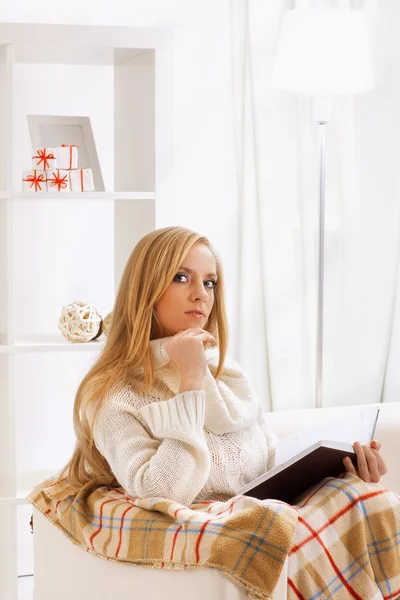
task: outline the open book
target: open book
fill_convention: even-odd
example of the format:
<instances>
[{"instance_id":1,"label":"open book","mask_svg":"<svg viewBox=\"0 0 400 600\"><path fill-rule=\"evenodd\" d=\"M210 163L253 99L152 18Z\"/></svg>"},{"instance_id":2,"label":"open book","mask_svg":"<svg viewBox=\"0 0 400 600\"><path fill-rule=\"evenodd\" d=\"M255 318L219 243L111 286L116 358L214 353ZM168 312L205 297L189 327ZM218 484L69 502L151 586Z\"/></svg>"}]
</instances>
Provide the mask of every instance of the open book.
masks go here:
<instances>
[{"instance_id":1,"label":"open book","mask_svg":"<svg viewBox=\"0 0 400 600\"><path fill-rule=\"evenodd\" d=\"M347 456L351 458L356 467L356 455L353 448L353 443L358 440L362 444L368 444L373 439L379 414L379 409L373 408L351 413L323 424L316 428L303 430L298 434L281 438L277 443L276 450L275 467L247 484L236 493L240 495L246 495L261 499L273 498L293 504L294 499L308 489L326 477L336 477L345 472L343 458Z\"/></svg>"}]
</instances>

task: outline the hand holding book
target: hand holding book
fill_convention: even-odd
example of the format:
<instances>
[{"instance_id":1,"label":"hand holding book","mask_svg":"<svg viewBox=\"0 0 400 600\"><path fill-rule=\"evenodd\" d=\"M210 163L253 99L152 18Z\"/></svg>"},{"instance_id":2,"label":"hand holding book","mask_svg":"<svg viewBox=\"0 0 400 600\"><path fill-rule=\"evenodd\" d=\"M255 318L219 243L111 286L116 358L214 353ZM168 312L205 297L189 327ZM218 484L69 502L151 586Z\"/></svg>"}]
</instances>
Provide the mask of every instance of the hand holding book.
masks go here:
<instances>
[{"instance_id":1,"label":"hand holding book","mask_svg":"<svg viewBox=\"0 0 400 600\"><path fill-rule=\"evenodd\" d=\"M318 426L278 440L275 453L276 463L274 468L248 483L237 492L238 495L249 495L260 499L273 498L286 502L293 503L298 496L327 477L340 477L346 471L353 473L368 482L378 482L381 475L386 474L386 466L379 452L380 443L373 439L380 410L374 407L359 412L335 419ZM361 442L352 443L355 438Z\"/></svg>"},{"instance_id":2,"label":"hand holding book","mask_svg":"<svg viewBox=\"0 0 400 600\"><path fill-rule=\"evenodd\" d=\"M383 475L387 473L387 467L382 457L379 452L381 445L377 440L371 440L369 445L363 445L359 442L354 442L354 448L357 458L357 469L354 465L351 459L347 457L343 459L343 463L347 472L355 474L363 480L367 482L371 482L378 483Z\"/></svg>"}]
</instances>

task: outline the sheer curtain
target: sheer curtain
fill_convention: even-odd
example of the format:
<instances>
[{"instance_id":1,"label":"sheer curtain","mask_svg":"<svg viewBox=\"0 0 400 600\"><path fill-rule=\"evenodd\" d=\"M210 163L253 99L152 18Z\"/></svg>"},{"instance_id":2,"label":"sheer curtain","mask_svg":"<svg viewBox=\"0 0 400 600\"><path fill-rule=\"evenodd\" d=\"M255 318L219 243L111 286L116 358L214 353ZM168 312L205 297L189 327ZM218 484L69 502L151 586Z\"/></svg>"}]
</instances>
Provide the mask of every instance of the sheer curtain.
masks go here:
<instances>
[{"instance_id":1,"label":"sheer curtain","mask_svg":"<svg viewBox=\"0 0 400 600\"><path fill-rule=\"evenodd\" d=\"M397 38L400 10L397 0L382 0L319 2L268 0L231 0L232 82L235 122L239 214L238 219L238 272L234 328L236 357L249 375L267 410L313 407L314 402L316 326L318 217L318 181L317 126L313 121L310 99L272 90L271 78L281 21L287 9L304 6L347 6L365 11L369 24L376 85L372 92L335 101L332 119L328 127L327 148L323 389L323 404L327 406L400 400L400 376L396 367L400 360L400 301L397 294L399 254L399 162L398 141L400 126L397 108L400 104L400 42Z\"/></svg>"}]
</instances>

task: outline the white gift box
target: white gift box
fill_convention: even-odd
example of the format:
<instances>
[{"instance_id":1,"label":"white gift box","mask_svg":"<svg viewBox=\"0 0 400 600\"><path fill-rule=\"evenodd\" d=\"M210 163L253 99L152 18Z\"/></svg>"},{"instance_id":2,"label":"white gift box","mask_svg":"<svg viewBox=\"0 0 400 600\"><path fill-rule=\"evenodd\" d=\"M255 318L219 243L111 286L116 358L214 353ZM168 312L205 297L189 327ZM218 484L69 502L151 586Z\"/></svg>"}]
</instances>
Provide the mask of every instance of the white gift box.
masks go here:
<instances>
[{"instance_id":1,"label":"white gift box","mask_svg":"<svg viewBox=\"0 0 400 600\"><path fill-rule=\"evenodd\" d=\"M59 169L69 170L73 169L77 169L78 165L78 147L73 145L71 146L64 146L56 147L56 167Z\"/></svg>"},{"instance_id":2,"label":"white gift box","mask_svg":"<svg viewBox=\"0 0 400 600\"><path fill-rule=\"evenodd\" d=\"M56 155L55 148L32 148L32 170L42 170L44 171L54 169L56 168Z\"/></svg>"},{"instance_id":3,"label":"white gift box","mask_svg":"<svg viewBox=\"0 0 400 600\"><path fill-rule=\"evenodd\" d=\"M55 169L47 172L47 192L70 192L69 170Z\"/></svg>"},{"instance_id":4,"label":"white gift box","mask_svg":"<svg viewBox=\"0 0 400 600\"><path fill-rule=\"evenodd\" d=\"M46 171L42 170L37 170L26 170L22 172L22 188L24 192L35 192L46 191L47 187L47 175Z\"/></svg>"},{"instance_id":5,"label":"white gift box","mask_svg":"<svg viewBox=\"0 0 400 600\"><path fill-rule=\"evenodd\" d=\"M70 177L71 190L74 191L85 192L94 191L94 184L93 180L92 169L89 168L85 169L78 169L69 171Z\"/></svg>"}]
</instances>

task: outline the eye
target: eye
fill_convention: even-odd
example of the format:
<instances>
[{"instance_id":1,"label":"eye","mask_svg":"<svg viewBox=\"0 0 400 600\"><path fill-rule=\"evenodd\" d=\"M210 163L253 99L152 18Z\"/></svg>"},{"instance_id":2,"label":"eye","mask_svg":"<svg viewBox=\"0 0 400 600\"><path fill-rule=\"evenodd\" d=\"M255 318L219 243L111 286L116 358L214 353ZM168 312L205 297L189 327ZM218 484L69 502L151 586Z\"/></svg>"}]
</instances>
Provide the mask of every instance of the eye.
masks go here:
<instances>
[{"instance_id":1,"label":"eye","mask_svg":"<svg viewBox=\"0 0 400 600\"><path fill-rule=\"evenodd\" d=\"M174 281L182 282L182 279L179 278L186 278L187 281L187 275L186 275L182 273L177 273L179 274L175 275L173 282Z\"/></svg>"},{"instance_id":2,"label":"eye","mask_svg":"<svg viewBox=\"0 0 400 600\"><path fill-rule=\"evenodd\" d=\"M208 286L210 289L214 289L216 287L217 283L215 280L211 279L205 282L207 288ZM207 284L211 284L212 285L207 285Z\"/></svg>"}]
</instances>

